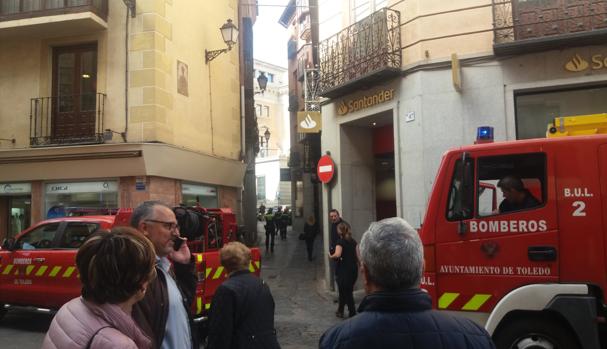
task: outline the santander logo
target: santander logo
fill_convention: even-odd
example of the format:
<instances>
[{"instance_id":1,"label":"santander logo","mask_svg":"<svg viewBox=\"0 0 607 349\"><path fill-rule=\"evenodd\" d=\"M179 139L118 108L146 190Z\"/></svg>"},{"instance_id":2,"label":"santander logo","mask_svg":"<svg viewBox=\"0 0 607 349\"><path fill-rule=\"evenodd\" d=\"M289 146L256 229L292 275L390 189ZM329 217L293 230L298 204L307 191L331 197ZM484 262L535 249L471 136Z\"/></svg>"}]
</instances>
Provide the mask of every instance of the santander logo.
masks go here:
<instances>
[{"instance_id":1,"label":"santander logo","mask_svg":"<svg viewBox=\"0 0 607 349\"><path fill-rule=\"evenodd\" d=\"M300 123L300 126L304 129L312 129L316 127L317 125L317 123L311 118L309 114L306 114L306 116L304 120Z\"/></svg>"},{"instance_id":2,"label":"santander logo","mask_svg":"<svg viewBox=\"0 0 607 349\"><path fill-rule=\"evenodd\" d=\"M565 69L571 72L580 72L585 70L589 68L589 63L578 54L576 54L572 59L565 64Z\"/></svg>"}]
</instances>

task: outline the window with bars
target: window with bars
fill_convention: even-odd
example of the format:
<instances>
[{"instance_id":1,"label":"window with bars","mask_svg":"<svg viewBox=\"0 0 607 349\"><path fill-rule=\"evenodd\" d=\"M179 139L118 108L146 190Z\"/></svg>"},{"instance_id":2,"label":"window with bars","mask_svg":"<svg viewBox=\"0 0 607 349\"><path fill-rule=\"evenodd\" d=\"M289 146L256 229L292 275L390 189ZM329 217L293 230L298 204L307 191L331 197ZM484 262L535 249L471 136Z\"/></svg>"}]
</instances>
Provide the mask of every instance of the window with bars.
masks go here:
<instances>
[{"instance_id":1,"label":"window with bars","mask_svg":"<svg viewBox=\"0 0 607 349\"><path fill-rule=\"evenodd\" d=\"M366 17L372 13L388 5L388 0L351 0L351 19L352 23L358 22L360 20Z\"/></svg>"}]
</instances>

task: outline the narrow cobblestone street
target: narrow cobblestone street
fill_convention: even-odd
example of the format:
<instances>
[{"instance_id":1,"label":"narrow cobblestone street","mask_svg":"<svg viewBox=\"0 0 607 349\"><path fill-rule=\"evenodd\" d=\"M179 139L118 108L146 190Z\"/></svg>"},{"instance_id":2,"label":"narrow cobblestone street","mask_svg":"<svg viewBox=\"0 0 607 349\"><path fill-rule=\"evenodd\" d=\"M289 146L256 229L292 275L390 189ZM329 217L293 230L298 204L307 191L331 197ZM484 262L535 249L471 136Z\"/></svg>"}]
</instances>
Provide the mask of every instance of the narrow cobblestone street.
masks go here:
<instances>
[{"instance_id":1,"label":"narrow cobblestone street","mask_svg":"<svg viewBox=\"0 0 607 349\"><path fill-rule=\"evenodd\" d=\"M265 253L265 236L262 224L260 227L260 247L262 251L262 278L269 284L276 304L275 317L275 322L279 343L283 349L316 348L320 337L325 330L341 321L335 315L336 304L333 303L333 296L322 288L323 271L322 260L324 256L321 237L316 239L314 249L314 259L310 263L307 259L305 243L297 238L300 232L289 230L286 240L282 240L278 237L273 254Z\"/></svg>"}]
</instances>

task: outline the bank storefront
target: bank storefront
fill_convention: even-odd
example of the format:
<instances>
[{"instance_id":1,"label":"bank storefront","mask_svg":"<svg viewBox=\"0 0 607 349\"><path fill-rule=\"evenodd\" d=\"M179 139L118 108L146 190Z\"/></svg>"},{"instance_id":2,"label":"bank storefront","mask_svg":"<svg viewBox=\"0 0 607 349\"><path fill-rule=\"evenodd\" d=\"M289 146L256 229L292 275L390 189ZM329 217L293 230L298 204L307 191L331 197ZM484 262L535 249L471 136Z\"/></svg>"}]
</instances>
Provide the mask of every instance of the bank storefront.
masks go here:
<instances>
[{"instance_id":1,"label":"bank storefront","mask_svg":"<svg viewBox=\"0 0 607 349\"><path fill-rule=\"evenodd\" d=\"M516 139L524 139L544 137L547 125L556 117L607 113L607 46L593 46L570 49L560 54L552 52L544 54L546 62L553 60L558 63L554 65L547 63L544 68L547 74L546 78L524 83L513 82L508 90L513 99L512 103L515 123ZM529 71L531 77L533 72Z\"/></svg>"}]
</instances>

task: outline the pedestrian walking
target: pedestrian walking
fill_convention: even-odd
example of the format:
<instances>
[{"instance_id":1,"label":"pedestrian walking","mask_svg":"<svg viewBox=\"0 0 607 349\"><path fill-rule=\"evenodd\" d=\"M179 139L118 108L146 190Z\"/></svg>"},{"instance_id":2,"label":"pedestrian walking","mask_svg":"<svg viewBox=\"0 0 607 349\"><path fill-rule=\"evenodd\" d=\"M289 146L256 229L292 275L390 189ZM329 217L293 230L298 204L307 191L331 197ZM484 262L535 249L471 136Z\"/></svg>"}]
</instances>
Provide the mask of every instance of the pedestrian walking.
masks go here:
<instances>
[{"instance_id":1,"label":"pedestrian walking","mask_svg":"<svg viewBox=\"0 0 607 349\"><path fill-rule=\"evenodd\" d=\"M285 241L286 237L286 233L287 227L284 223L283 219L283 215L282 208L279 206L276 211L274 215L274 220L277 232L280 234L280 239Z\"/></svg>"},{"instance_id":2,"label":"pedestrian walking","mask_svg":"<svg viewBox=\"0 0 607 349\"><path fill-rule=\"evenodd\" d=\"M266 208L264 204L261 204L258 210L258 216L257 216L259 221L263 221L265 216Z\"/></svg>"},{"instance_id":3,"label":"pedestrian walking","mask_svg":"<svg viewBox=\"0 0 607 349\"><path fill-rule=\"evenodd\" d=\"M335 252L329 255L331 259L336 260L336 278L339 296L338 308L336 312L336 317L344 318L344 307L347 305L349 317L353 317L356 313L353 295L353 288L358 276L358 260L356 247L357 243L352 237L351 227L348 223L342 222L337 226L337 230L339 238L336 243Z\"/></svg>"},{"instance_id":4,"label":"pedestrian walking","mask_svg":"<svg viewBox=\"0 0 607 349\"><path fill-rule=\"evenodd\" d=\"M490 349L495 347L486 331L480 326L468 319L432 310L430 295L419 288L424 264L423 247L417 232L401 218L389 218L372 224L364 234L360 244L361 271L367 295L360 304L358 315L326 331L320 339L319 348L344 349L371 348L458 349L470 348L479 349Z\"/></svg>"},{"instance_id":5,"label":"pedestrian walking","mask_svg":"<svg viewBox=\"0 0 607 349\"><path fill-rule=\"evenodd\" d=\"M266 249L266 254L269 250L272 254L274 251L274 243L276 232L276 227L274 218L273 209L269 207L265 216L265 231L266 237L265 241Z\"/></svg>"},{"instance_id":6,"label":"pedestrian walking","mask_svg":"<svg viewBox=\"0 0 607 349\"><path fill-rule=\"evenodd\" d=\"M283 239L283 240L287 238L287 229L289 224L290 218L290 213L289 211L286 207L282 212L280 219L280 229L281 239Z\"/></svg>"},{"instance_id":7,"label":"pedestrian walking","mask_svg":"<svg viewBox=\"0 0 607 349\"><path fill-rule=\"evenodd\" d=\"M251 250L240 242L232 242L225 245L219 252L220 262L228 274L228 278L217 289L213 297L209 315L209 332L207 349L235 349L239 348L256 349L279 349L274 323L274 314L275 304L269 288L264 282L249 271L249 265L251 261Z\"/></svg>"},{"instance_id":8,"label":"pedestrian walking","mask_svg":"<svg viewBox=\"0 0 607 349\"><path fill-rule=\"evenodd\" d=\"M195 270L194 258L189 249L187 243L182 243L179 248L175 251L175 242L180 236L179 227L173 210L165 204L157 201L145 201L133 211L130 224L144 234L153 244L156 256L156 272L158 276L148 287L148 291L143 299L133 307L133 316L138 325L153 339L154 348L198 348L197 336L193 331L193 321L190 309L196 289L197 277Z\"/></svg>"},{"instance_id":9,"label":"pedestrian walking","mask_svg":"<svg viewBox=\"0 0 607 349\"><path fill-rule=\"evenodd\" d=\"M304 226L304 232L302 236L303 240L305 241L306 245L308 260L312 262L313 256L313 249L315 237L318 235L319 228L314 215L310 215L307 219Z\"/></svg>"},{"instance_id":10,"label":"pedestrian walking","mask_svg":"<svg viewBox=\"0 0 607 349\"><path fill-rule=\"evenodd\" d=\"M136 324L130 314L134 304L143 298L150 282L156 277L154 247L143 235L133 228L125 227L118 227L109 232L99 232L92 235L79 248L76 258L76 263L82 288L82 296L74 299L62 306L53 319L42 345L42 349L60 349L81 348L108 349L112 348L143 349L152 348L152 342Z\"/></svg>"}]
</instances>

